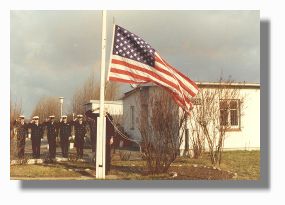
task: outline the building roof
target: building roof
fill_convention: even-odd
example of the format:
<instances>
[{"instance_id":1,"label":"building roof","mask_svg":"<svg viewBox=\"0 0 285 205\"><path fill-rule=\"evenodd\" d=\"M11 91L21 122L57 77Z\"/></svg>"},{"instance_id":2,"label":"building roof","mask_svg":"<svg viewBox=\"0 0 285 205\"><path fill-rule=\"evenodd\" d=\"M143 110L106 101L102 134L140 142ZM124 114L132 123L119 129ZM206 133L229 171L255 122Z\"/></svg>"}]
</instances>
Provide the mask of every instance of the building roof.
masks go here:
<instances>
[{"instance_id":1,"label":"building roof","mask_svg":"<svg viewBox=\"0 0 285 205\"><path fill-rule=\"evenodd\" d=\"M241 82L231 83L221 82L223 83L217 82L195 82L198 86L200 88L215 88L221 86L234 88L249 89L260 89L260 83L251 83ZM136 92L136 91L145 87L152 87L159 86L153 83L148 83L139 86L123 94L125 95L120 99L123 99L131 95Z\"/></svg>"},{"instance_id":2,"label":"building roof","mask_svg":"<svg viewBox=\"0 0 285 205\"><path fill-rule=\"evenodd\" d=\"M238 82L229 83L225 82L197 82L195 83L199 86L197 87L214 87L223 86L228 87L226 86L231 87L236 87L246 89L250 89L248 88L255 89L260 89L260 83L254 83Z\"/></svg>"},{"instance_id":3,"label":"building roof","mask_svg":"<svg viewBox=\"0 0 285 205\"><path fill-rule=\"evenodd\" d=\"M123 101L119 100L115 100L117 101L104 101L105 104L113 104L122 105L123 103ZM91 100L87 103L83 105L94 104L92 103L97 104L98 104L101 102L98 100Z\"/></svg>"}]
</instances>

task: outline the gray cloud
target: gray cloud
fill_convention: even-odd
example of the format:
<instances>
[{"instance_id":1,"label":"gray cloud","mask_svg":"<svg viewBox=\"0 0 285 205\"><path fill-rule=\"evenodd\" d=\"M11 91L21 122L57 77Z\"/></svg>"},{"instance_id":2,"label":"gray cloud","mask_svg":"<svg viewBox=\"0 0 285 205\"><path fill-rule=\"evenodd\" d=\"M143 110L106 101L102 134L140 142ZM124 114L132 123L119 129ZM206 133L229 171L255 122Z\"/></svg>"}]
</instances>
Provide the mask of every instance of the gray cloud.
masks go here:
<instances>
[{"instance_id":1,"label":"gray cloud","mask_svg":"<svg viewBox=\"0 0 285 205\"><path fill-rule=\"evenodd\" d=\"M205 81L216 81L222 72L225 77L231 75L235 81L259 82L260 74L259 56L260 46L259 28L260 24L259 11L108 11L108 31L107 58L109 58L112 23L112 17L115 17L115 22L140 36L154 47L169 63L178 68L194 80ZM101 38L101 11L11 11L11 99L22 99L25 114L29 115L40 97L49 95L65 97L68 103L77 87L81 85L94 70L99 80L99 74ZM129 89L128 85L123 87L123 91Z\"/></svg>"}]
</instances>

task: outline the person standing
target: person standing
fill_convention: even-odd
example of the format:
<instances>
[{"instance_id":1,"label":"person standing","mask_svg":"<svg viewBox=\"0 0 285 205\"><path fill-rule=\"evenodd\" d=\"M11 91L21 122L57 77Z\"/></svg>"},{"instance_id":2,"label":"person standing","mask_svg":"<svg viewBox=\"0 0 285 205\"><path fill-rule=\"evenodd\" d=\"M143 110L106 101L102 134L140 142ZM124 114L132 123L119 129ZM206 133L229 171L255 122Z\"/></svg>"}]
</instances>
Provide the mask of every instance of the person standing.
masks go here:
<instances>
[{"instance_id":1,"label":"person standing","mask_svg":"<svg viewBox=\"0 0 285 205\"><path fill-rule=\"evenodd\" d=\"M16 119L13 125L14 125L16 129L16 133L17 149L17 155L18 159L22 159L24 158L25 150L25 140L27 136L28 130L28 126L26 122L25 124L25 117L22 115L20 115L17 121Z\"/></svg>"},{"instance_id":2,"label":"person standing","mask_svg":"<svg viewBox=\"0 0 285 205\"><path fill-rule=\"evenodd\" d=\"M97 129L97 116L100 116L95 113L94 113L90 110L88 110L85 114L87 123L90 129L90 134L91 146L93 157L95 157L96 151L96 145Z\"/></svg>"},{"instance_id":3,"label":"person standing","mask_svg":"<svg viewBox=\"0 0 285 205\"><path fill-rule=\"evenodd\" d=\"M105 170L106 174L110 171L111 161L111 147L113 143L113 139L115 135L115 129L113 125L113 119L109 113L105 112L106 120L106 149L105 147L106 152L105 165L106 169ZM94 112L97 110L90 111L92 110L88 110L85 114L88 120L90 127L91 133L92 151L94 147L94 152L96 148L97 136L97 118L99 117L99 113Z\"/></svg>"},{"instance_id":4,"label":"person standing","mask_svg":"<svg viewBox=\"0 0 285 205\"><path fill-rule=\"evenodd\" d=\"M32 121L28 124L28 128L31 129L31 136L32 144L33 158L38 159L40 158L40 149L41 141L43 137L43 133L44 131L43 127L39 122L39 118L38 116L34 116Z\"/></svg>"},{"instance_id":5,"label":"person standing","mask_svg":"<svg viewBox=\"0 0 285 205\"><path fill-rule=\"evenodd\" d=\"M64 158L68 158L69 141L69 137L71 137L71 124L67 122L67 116L65 115L63 115L61 119L59 124L58 124L60 139L60 144L62 152L62 157Z\"/></svg>"},{"instance_id":6,"label":"person standing","mask_svg":"<svg viewBox=\"0 0 285 205\"><path fill-rule=\"evenodd\" d=\"M105 115L106 117L106 173L110 172L111 160L112 153L111 152L111 147L113 144L115 133L115 129L113 123L113 119L112 117L107 111Z\"/></svg>"},{"instance_id":7,"label":"person standing","mask_svg":"<svg viewBox=\"0 0 285 205\"><path fill-rule=\"evenodd\" d=\"M84 122L83 121L83 115L79 114L81 115L77 115L77 118L73 121L72 125L74 126L75 134L75 145L77 153L77 158L78 160L82 160L83 158L83 152L85 139L87 131L86 127L86 123Z\"/></svg>"},{"instance_id":8,"label":"person standing","mask_svg":"<svg viewBox=\"0 0 285 205\"><path fill-rule=\"evenodd\" d=\"M55 121L55 117L56 116L53 115L49 116L49 120L42 124L46 127L47 131L47 136L49 147L49 158L51 159L55 159L56 155L56 138L58 134L57 123Z\"/></svg>"}]
</instances>

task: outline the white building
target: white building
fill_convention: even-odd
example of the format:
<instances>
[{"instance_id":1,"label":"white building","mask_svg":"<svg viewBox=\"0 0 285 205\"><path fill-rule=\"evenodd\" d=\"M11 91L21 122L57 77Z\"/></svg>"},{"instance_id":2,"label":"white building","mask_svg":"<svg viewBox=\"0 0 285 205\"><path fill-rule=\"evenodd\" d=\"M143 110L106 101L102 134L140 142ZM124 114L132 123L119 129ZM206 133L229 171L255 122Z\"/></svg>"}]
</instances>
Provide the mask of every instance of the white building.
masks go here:
<instances>
[{"instance_id":1,"label":"white building","mask_svg":"<svg viewBox=\"0 0 285 205\"><path fill-rule=\"evenodd\" d=\"M224 147L225 150L245 150L260 149L260 84L238 83L227 84L230 89L238 89L240 94L243 98L243 108L241 112L240 107L241 99L222 99L224 102L231 103L231 108L227 116L227 120L230 125L227 131ZM156 89L162 89L153 85L146 85L127 92L123 98L123 124L124 130L128 135L137 140L141 140L141 135L139 130L138 121L141 112L140 111L141 106L147 106L149 100ZM189 131L184 133L182 138L183 140L180 149L182 153L185 147L185 142L190 142L190 136L186 137L186 136L192 134L189 120L185 128ZM197 83L199 88L207 89L209 91L217 89L222 85L219 83ZM195 99L194 106L199 106L199 96ZM220 113L223 112L221 101L217 100L220 106ZM148 113L149 109L143 109ZM206 143L204 147L207 147ZM178 117L177 122L178 124Z\"/></svg>"},{"instance_id":2,"label":"white building","mask_svg":"<svg viewBox=\"0 0 285 205\"><path fill-rule=\"evenodd\" d=\"M104 101L105 106L105 110L113 116L114 119L115 117L116 123L122 123L123 115L123 101L119 100L115 101ZM100 100L90 100L89 102L85 104L85 111L90 110L100 109L99 108Z\"/></svg>"}]
</instances>

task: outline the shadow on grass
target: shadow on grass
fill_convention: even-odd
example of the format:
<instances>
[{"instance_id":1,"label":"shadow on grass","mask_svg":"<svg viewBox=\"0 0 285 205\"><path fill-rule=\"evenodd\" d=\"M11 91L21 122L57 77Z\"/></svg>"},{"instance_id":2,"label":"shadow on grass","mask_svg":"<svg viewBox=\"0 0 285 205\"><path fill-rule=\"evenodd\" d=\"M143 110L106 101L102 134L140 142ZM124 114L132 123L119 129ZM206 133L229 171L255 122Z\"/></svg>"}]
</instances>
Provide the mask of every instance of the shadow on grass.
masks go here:
<instances>
[{"instance_id":1,"label":"shadow on grass","mask_svg":"<svg viewBox=\"0 0 285 205\"><path fill-rule=\"evenodd\" d=\"M81 176L94 178L95 177L92 173L85 170L85 169L89 169L93 171L94 170L95 172L95 167L91 165L83 163L77 162L57 162L53 163L45 163L41 166L53 167L57 167L59 166L69 171L69 170L74 172L80 174ZM85 168L82 168L83 167Z\"/></svg>"},{"instance_id":2,"label":"shadow on grass","mask_svg":"<svg viewBox=\"0 0 285 205\"><path fill-rule=\"evenodd\" d=\"M112 165L111 168L111 170L115 170L121 172L123 172L129 174L134 174L145 175L146 172L144 171L142 167L138 167L134 166L135 167L127 166L122 166L116 165Z\"/></svg>"}]
</instances>

